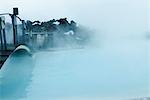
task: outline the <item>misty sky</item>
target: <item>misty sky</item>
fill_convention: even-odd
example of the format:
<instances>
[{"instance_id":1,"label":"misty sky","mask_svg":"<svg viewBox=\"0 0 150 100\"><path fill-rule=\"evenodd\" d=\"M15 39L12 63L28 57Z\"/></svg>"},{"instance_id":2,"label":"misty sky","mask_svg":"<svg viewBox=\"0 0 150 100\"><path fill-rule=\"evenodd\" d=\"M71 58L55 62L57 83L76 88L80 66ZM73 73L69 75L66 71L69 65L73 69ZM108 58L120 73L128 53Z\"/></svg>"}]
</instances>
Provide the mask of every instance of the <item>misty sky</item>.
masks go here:
<instances>
[{"instance_id":1,"label":"misty sky","mask_svg":"<svg viewBox=\"0 0 150 100\"><path fill-rule=\"evenodd\" d=\"M0 3L0 13L11 12L13 7L18 7L19 9L19 16L23 19L28 20L37 20L46 21L50 19L56 18L57 19L62 17L66 17L70 20L74 20L80 24L84 25L91 28L97 30L103 34L110 34L108 35L121 34L126 35L126 33L131 34L139 34L147 32L148 30L147 25L148 27L148 7L149 3L147 2L150 0L1 0Z\"/></svg>"}]
</instances>

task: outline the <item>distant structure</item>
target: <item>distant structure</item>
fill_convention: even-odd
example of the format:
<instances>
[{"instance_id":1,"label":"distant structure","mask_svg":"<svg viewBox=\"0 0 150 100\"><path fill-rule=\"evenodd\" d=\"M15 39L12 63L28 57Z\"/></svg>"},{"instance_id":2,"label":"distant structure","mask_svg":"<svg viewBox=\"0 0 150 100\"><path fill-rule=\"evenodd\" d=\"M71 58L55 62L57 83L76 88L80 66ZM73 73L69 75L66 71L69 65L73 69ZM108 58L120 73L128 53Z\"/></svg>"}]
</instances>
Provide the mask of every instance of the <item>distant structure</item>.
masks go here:
<instances>
[{"instance_id":1,"label":"distant structure","mask_svg":"<svg viewBox=\"0 0 150 100\"><path fill-rule=\"evenodd\" d=\"M26 22L26 41L30 42L31 38L30 40L29 37L32 38L32 41L36 49L37 48L56 47L65 47L66 45L69 46L82 45L86 43L86 39L87 40L89 39L89 35L86 29L79 27L78 26L76 22L72 20L70 22L66 19L68 18L61 18L57 20L55 19L50 20L46 22L34 21L33 22L29 20L27 21ZM43 40L43 47L41 44L40 46L38 41L40 41ZM36 43L38 43L39 44L35 44Z\"/></svg>"}]
</instances>

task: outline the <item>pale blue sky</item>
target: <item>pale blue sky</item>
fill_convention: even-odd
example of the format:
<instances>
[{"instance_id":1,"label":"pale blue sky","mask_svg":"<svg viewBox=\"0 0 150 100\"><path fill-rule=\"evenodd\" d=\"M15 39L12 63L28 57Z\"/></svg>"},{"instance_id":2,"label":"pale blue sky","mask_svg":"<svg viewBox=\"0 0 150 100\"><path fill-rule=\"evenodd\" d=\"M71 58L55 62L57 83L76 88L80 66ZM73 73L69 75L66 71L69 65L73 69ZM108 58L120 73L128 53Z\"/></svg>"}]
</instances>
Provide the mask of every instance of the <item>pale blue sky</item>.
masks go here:
<instances>
[{"instance_id":1,"label":"pale blue sky","mask_svg":"<svg viewBox=\"0 0 150 100\"><path fill-rule=\"evenodd\" d=\"M24 19L48 21L47 20L54 18L68 17L70 20L72 19L83 25L85 25L89 27L100 31L104 34L113 34L111 35L117 34L117 35L121 33L124 35L128 34L127 33L131 34L132 33L133 35L138 33L140 34L148 31L148 7L149 3L147 2L150 0L1 0L0 5L0 13L7 12L12 12L12 8L15 7L19 7L19 16Z\"/></svg>"}]
</instances>

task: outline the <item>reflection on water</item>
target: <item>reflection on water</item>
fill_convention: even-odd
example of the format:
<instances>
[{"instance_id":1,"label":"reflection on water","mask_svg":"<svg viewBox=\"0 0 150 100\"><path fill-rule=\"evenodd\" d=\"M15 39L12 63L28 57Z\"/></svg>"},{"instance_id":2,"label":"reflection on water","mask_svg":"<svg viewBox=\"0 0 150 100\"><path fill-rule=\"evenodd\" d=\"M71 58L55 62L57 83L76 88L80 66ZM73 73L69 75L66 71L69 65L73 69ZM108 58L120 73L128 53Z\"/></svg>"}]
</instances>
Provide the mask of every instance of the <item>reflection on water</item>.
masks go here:
<instances>
[{"instance_id":1,"label":"reflection on water","mask_svg":"<svg viewBox=\"0 0 150 100\"><path fill-rule=\"evenodd\" d=\"M32 76L32 71L34 66L32 57L28 55L23 51L22 50L15 53L9 57L9 58L4 65L1 71L0 76L0 82L1 80L0 87L1 92L0 95L0 99L5 100L18 100L18 99L26 96L26 90L27 86L30 82L32 80L30 80Z\"/></svg>"}]
</instances>

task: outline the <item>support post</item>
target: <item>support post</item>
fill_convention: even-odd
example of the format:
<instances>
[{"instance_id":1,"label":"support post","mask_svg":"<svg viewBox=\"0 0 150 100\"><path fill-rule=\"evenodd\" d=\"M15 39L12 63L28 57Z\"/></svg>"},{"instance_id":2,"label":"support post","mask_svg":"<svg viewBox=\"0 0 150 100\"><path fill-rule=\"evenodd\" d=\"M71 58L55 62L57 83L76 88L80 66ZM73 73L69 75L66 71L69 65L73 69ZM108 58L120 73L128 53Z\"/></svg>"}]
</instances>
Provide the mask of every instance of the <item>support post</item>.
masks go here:
<instances>
[{"instance_id":1,"label":"support post","mask_svg":"<svg viewBox=\"0 0 150 100\"><path fill-rule=\"evenodd\" d=\"M18 41L17 28L17 24L16 15L18 15L18 8L13 8L12 22L13 26L13 31L14 41L14 45L17 46L18 45Z\"/></svg>"},{"instance_id":2,"label":"support post","mask_svg":"<svg viewBox=\"0 0 150 100\"><path fill-rule=\"evenodd\" d=\"M12 19L13 31L14 44L14 46L17 46L18 42L17 33L17 25L16 16L14 15L12 15Z\"/></svg>"},{"instance_id":3,"label":"support post","mask_svg":"<svg viewBox=\"0 0 150 100\"><path fill-rule=\"evenodd\" d=\"M7 50L7 46L6 37L5 29L3 29L3 33L4 41L4 50Z\"/></svg>"},{"instance_id":4,"label":"support post","mask_svg":"<svg viewBox=\"0 0 150 100\"><path fill-rule=\"evenodd\" d=\"M0 32L1 46L2 51L3 50L7 50L7 44L6 40L5 27L5 17L0 17Z\"/></svg>"},{"instance_id":5,"label":"support post","mask_svg":"<svg viewBox=\"0 0 150 100\"><path fill-rule=\"evenodd\" d=\"M22 20L22 42L25 43L25 31L26 27L25 22L26 21Z\"/></svg>"},{"instance_id":6,"label":"support post","mask_svg":"<svg viewBox=\"0 0 150 100\"><path fill-rule=\"evenodd\" d=\"M1 21L1 17L0 20L0 34L1 46L0 50L3 50L3 38L2 34Z\"/></svg>"}]
</instances>

